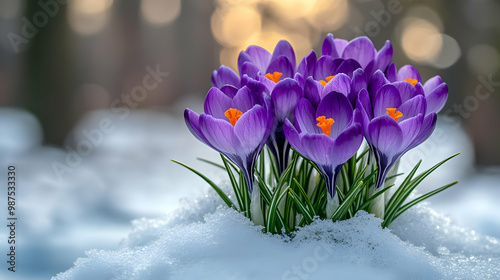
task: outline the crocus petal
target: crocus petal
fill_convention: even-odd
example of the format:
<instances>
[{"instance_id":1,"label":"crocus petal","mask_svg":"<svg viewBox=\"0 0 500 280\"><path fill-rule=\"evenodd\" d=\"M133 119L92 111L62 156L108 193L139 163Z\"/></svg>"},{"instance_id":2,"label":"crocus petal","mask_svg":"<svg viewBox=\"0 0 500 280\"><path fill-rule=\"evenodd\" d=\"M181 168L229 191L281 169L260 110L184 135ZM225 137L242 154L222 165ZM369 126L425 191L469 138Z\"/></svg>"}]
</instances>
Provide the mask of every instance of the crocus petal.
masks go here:
<instances>
[{"instance_id":1,"label":"crocus petal","mask_svg":"<svg viewBox=\"0 0 500 280\"><path fill-rule=\"evenodd\" d=\"M379 70L377 70L373 75L371 78L367 89L371 100L374 100L377 93L383 85L390 83L389 82L386 78L383 72Z\"/></svg>"},{"instance_id":2,"label":"crocus petal","mask_svg":"<svg viewBox=\"0 0 500 280\"><path fill-rule=\"evenodd\" d=\"M259 72L261 72L261 71L256 65L251 62L244 62L240 68L240 76L247 75L250 77L255 79Z\"/></svg>"},{"instance_id":3,"label":"crocus petal","mask_svg":"<svg viewBox=\"0 0 500 280\"><path fill-rule=\"evenodd\" d=\"M373 70L375 71L379 69L383 71L385 71L392 59L393 54L393 50L391 42L387 40L383 47L378 51L376 56L374 60L374 66Z\"/></svg>"},{"instance_id":4,"label":"crocus petal","mask_svg":"<svg viewBox=\"0 0 500 280\"><path fill-rule=\"evenodd\" d=\"M357 97L360 91L367 88L367 79L364 71L361 68L356 70L353 74L350 93L348 94L348 98L352 105L355 106Z\"/></svg>"},{"instance_id":5,"label":"crocus petal","mask_svg":"<svg viewBox=\"0 0 500 280\"><path fill-rule=\"evenodd\" d=\"M347 46L349 42L347 40L343 39L339 39L335 38L334 41L335 47L340 58L345 48Z\"/></svg>"},{"instance_id":6,"label":"crocus petal","mask_svg":"<svg viewBox=\"0 0 500 280\"><path fill-rule=\"evenodd\" d=\"M311 77L310 77L306 80L304 88L304 94L305 98L307 98L316 109L321 99L320 96L320 92L322 92L323 88L323 86L318 82Z\"/></svg>"},{"instance_id":7,"label":"crocus petal","mask_svg":"<svg viewBox=\"0 0 500 280\"><path fill-rule=\"evenodd\" d=\"M420 114L425 116L426 109L427 107L425 98L421 95L418 95L413 98L405 102L398 107L393 107L395 108L403 114L403 115L399 120L400 122L405 120L416 116Z\"/></svg>"},{"instance_id":8,"label":"crocus petal","mask_svg":"<svg viewBox=\"0 0 500 280\"><path fill-rule=\"evenodd\" d=\"M215 118L209 115L201 114L199 120L199 125L202 133L206 138L213 148L222 153L233 154L237 154L240 149L241 151L239 140L234 136L233 126L227 121Z\"/></svg>"},{"instance_id":9,"label":"crocus petal","mask_svg":"<svg viewBox=\"0 0 500 280\"><path fill-rule=\"evenodd\" d=\"M247 155L254 151L262 145L264 144L267 139L266 132L268 135L268 131L266 131L267 123L267 113L265 108L259 105L257 105L245 113L239 118L234 127L234 133L238 139L241 144L242 151Z\"/></svg>"},{"instance_id":10,"label":"crocus petal","mask_svg":"<svg viewBox=\"0 0 500 280\"><path fill-rule=\"evenodd\" d=\"M231 103L231 98L229 97L216 87L212 87L207 94L204 105L204 109L205 113L213 116L219 119L227 119L224 114L230 107Z\"/></svg>"},{"instance_id":11,"label":"crocus petal","mask_svg":"<svg viewBox=\"0 0 500 280\"><path fill-rule=\"evenodd\" d=\"M321 94L321 98L322 98L327 94L333 91L339 92L343 94L347 97L348 95L351 91L351 79L346 75L342 73L335 75L335 77L330 80L324 87Z\"/></svg>"},{"instance_id":12,"label":"crocus petal","mask_svg":"<svg viewBox=\"0 0 500 280\"><path fill-rule=\"evenodd\" d=\"M293 113L296 106L298 102L303 96L302 88L300 86L295 80L288 78L277 83L272 92L271 96L274 106L276 119L283 122L285 118L293 119Z\"/></svg>"},{"instance_id":13,"label":"crocus petal","mask_svg":"<svg viewBox=\"0 0 500 280\"><path fill-rule=\"evenodd\" d=\"M335 44L333 34L329 33L330 34L327 34L323 42L322 47L322 55L326 56L330 56L333 58L337 58L340 56L339 55L335 46Z\"/></svg>"},{"instance_id":14,"label":"crocus petal","mask_svg":"<svg viewBox=\"0 0 500 280\"><path fill-rule=\"evenodd\" d=\"M293 78L294 74L294 67L290 60L285 56L281 56L272 60L267 69L264 73L271 73L278 72L282 73L281 79L288 78Z\"/></svg>"},{"instance_id":15,"label":"crocus petal","mask_svg":"<svg viewBox=\"0 0 500 280\"><path fill-rule=\"evenodd\" d=\"M256 65L259 70L259 71L264 72L269 64L271 60L271 55L268 51L263 48L259 46L251 45L253 46L249 46L245 51L247 53L250 58L252 63Z\"/></svg>"},{"instance_id":16,"label":"crocus petal","mask_svg":"<svg viewBox=\"0 0 500 280\"><path fill-rule=\"evenodd\" d=\"M414 87L411 83L404 81L400 81L392 83L398 90L399 91L402 102L404 102L414 97L415 97L416 93L415 85Z\"/></svg>"},{"instance_id":17,"label":"crocus petal","mask_svg":"<svg viewBox=\"0 0 500 280\"><path fill-rule=\"evenodd\" d=\"M349 76L350 77L352 77L354 71L360 68L361 68L361 66L356 60L352 59L346 59L340 64L334 74L343 73Z\"/></svg>"},{"instance_id":18,"label":"crocus petal","mask_svg":"<svg viewBox=\"0 0 500 280\"><path fill-rule=\"evenodd\" d=\"M329 56L321 56L317 61L313 72L313 76L315 80L325 80L326 77L334 75L337 68L342 61L343 60L336 60Z\"/></svg>"},{"instance_id":19,"label":"crocus petal","mask_svg":"<svg viewBox=\"0 0 500 280\"><path fill-rule=\"evenodd\" d=\"M404 149L410 145L415 139L419 133L421 129L423 123L424 117L422 114L418 114L417 116L407 119L399 123L400 129L401 127L403 137L403 141L401 145L402 149Z\"/></svg>"},{"instance_id":20,"label":"crocus petal","mask_svg":"<svg viewBox=\"0 0 500 280\"><path fill-rule=\"evenodd\" d=\"M302 136L301 143L305 152L305 156L314 162L318 165L330 165L336 160L332 156L332 149L334 145L334 140L331 138L323 134L306 134Z\"/></svg>"},{"instance_id":21,"label":"crocus petal","mask_svg":"<svg viewBox=\"0 0 500 280\"><path fill-rule=\"evenodd\" d=\"M290 144L296 151L305 156L303 147L300 140L299 133L296 129L287 118L284 123L283 130L286 137L286 138Z\"/></svg>"},{"instance_id":22,"label":"crocus petal","mask_svg":"<svg viewBox=\"0 0 500 280\"><path fill-rule=\"evenodd\" d=\"M232 85L236 87L240 87L240 79L238 75L231 69L230 68L223 65L221 65L217 71L214 71L212 81L215 87L221 88L225 85Z\"/></svg>"},{"instance_id":23,"label":"crocus petal","mask_svg":"<svg viewBox=\"0 0 500 280\"><path fill-rule=\"evenodd\" d=\"M442 83L433 90L426 96L427 104L427 110L426 114L428 114L432 112L437 113L443 108L447 100L448 94L448 88L446 84Z\"/></svg>"},{"instance_id":24,"label":"crocus petal","mask_svg":"<svg viewBox=\"0 0 500 280\"><path fill-rule=\"evenodd\" d=\"M363 140L362 129L360 124L356 123L349 127L338 136L335 140L334 147L331 153L332 153L331 157L335 159L337 164L343 164L353 156L354 156L360 147Z\"/></svg>"},{"instance_id":25,"label":"crocus petal","mask_svg":"<svg viewBox=\"0 0 500 280\"><path fill-rule=\"evenodd\" d=\"M362 67L366 67L376 56L376 51L374 46L370 39L364 36L353 39L349 42L343 51L342 58L347 59L355 59Z\"/></svg>"},{"instance_id":26,"label":"crocus petal","mask_svg":"<svg viewBox=\"0 0 500 280\"><path fill-rule=\"evenodd\" d=\"M315 109L307 99L303 98L298 103L295 109L295 124L299 132L303 133L312 134L319 134L323 131L317 126L316 115Z\"/></svg>"},{"instance_id":27,"label":"crocus petal","mask_svg":"<svg viewBox=\"0 0 500 280\"><path fill-rule=\"evenodd\" d=\"M387 108L398 108L401 104L401 98L398 91L396 87L390 84L388 84L381 87L377 94L373 103L373 107L374 117L378 117L383 115L387 115Z\"/></svg>"},{"instance_id":28,"label":"crocus petal","mask_svg":"<svg viewBox=\"0 0 500 280\"><path fill-rule=\"evenodd\" d=\"M434 131L437 121L437 117L436 113L430 113L424 117L423 123L418 135L414 138L414 140L410 143L406 149L406 151L410 150L419 145L429 138L433 131Z\"/></svg>"},{"instance_id":29,"label":"crocus petal","mask_svg":"<svg viewBox=\"0 0 500 280\"><path fill-rule=\"evenodd\" d=\"M269 93L270 94L276 85L277 84L273 81L262 75L258 75L257 78L258 81L266 87L265 92Z\"/></svg>"},{"instance_id":30,"label":"crocus petal","mask_svg":"<svg viewBox=\"0 0 500 280\"><path fill-rule=\"evenodd\" d=\"M285 40L280 40L277 44L273 52L270 63L282 56L286 57L291 64L293 70L294 69L295 69L296 64L296 60L295 55L293 48L289 42Z\"/></svg>"},{"instance_id":31,"label":"crocus petal","mask_svg":"<svg viewBox=\"0 0 500 280\"><path fill-rule=\"evenodd\" d=\"M397 69L394 63L390 63L385 72L386 79L391 82L393 82L397 81Z\"/></svg>"},{"instance_id":32,"label":"crocus petal","mask_svg":"<svg viewBox=\"0 0 500 280\"><path fill-rule=\"evenodd\" d=\"M378 150L382 153L388 156L389 158L400 151L401 146L403 139L402 131L398 124L388 115L383 115L372 120L368 126L368 141Z\"/></svg>"},{"instance_id":33,"label":"crocus petal","mask_svg":"<svg viewBox=\"0 0 500 280\"><path fill-rule=\"evenodd\" d=\"M184 114L185 122L190 132L199 140L212 148L214 148L213 147L203 134L200 129L199 122L200 115L189 109L185 109Z\"/></svg>"},{"instance_id":34,"label":"crocus petal","mask_svg":"<svg viewBox=\"0 0 500 280\"><path fill-rule=\"evenodd\" d=\"M225 95L231 98L233 98L236 94L238 90L239 89L234 86L230 85L224 85L226 86L222 86L220 89Z\"/></svg>"},{"instance_id":35,"label":"crocus petal","mask_svg":"<svg viewBox=\"0 0 500 280\"><path fill-rule=\"evenodd\" d=\"M368 125L370 121L373 117L372 107L368 93L365 88L359 93L356 105L356 110L358 110L361 115L361 123L363 128L363 132L366 137L368 134Z\"/></svg>"},{"instance_id":36,"label":"crocus petal","mask_svg":"<svg viewBox=\"0 0 500 280\"><path fill-rule=\"evenodd\" d=\"M308 77L313 75L314 69L317 59L316 53L312 49L311 52L307 56L302 59L298 66L297 71L299 73L301 73L304 78L307 79Z\"/></svg>"},{"instance_id":37,"label":"crocus petal","mask_svg":"<svg viewBox=\"0 0 500 280\"><path fill-rule=\"evenodd\" d=\"M240 110L241 112L245 112L249 110L255 106L257 104L262 104L262 100L258 94L251 90L246 86L244 86L239 90L231 102L231 108L234 108Z\"/></svg>"},{"instance_id":38,"label":"crocus petal","mask_svg":"<svg viewBox=\"0 0 500 280\"><path fill-rule=\"evenodd\" d=\"M440 76L438 75L435 76L427 80L423 86L424 91L426 95L427 95L437 87L443 83L443 82Z\"/></svg>"},{"instance_id":39,"label":"crocus petal","mask_svg":"<svg viewBox=\"0 0 500 280\"><path fill-rule=\"evenodd\" d=\"M305 85L305 80L302 74L298 73L295 73L295 74L293 78L300 86L302 89Z\"/></svg>"},{"instance_id":40,"label":"crocus petal","mask_svg":"<svg viewBox=\"0 0 500 280\"><path fill-rule=\"evenodd\" d=\"M403 65L399 70L397 74L397 80L402 81L409 78L410 79L415 79L419 82L421 83L421 78L419 73L414 66L410 65Z\"/></svg>"},{"instance_id":41,"label":"crocus petal","mask_svg":"<svg viewBox=\"0 0 500 280\"><path fill-rule=\"evenodd\" d=\"M353 110L350 103L347 98L342 93L336 92L331 92L324 97L321 101L316 112L316 117L323 116L327 118L331 118L335 121L331 127L331 132L330 137L334 139L352 122L353 116Z\"/></svg>"}]
</instances>

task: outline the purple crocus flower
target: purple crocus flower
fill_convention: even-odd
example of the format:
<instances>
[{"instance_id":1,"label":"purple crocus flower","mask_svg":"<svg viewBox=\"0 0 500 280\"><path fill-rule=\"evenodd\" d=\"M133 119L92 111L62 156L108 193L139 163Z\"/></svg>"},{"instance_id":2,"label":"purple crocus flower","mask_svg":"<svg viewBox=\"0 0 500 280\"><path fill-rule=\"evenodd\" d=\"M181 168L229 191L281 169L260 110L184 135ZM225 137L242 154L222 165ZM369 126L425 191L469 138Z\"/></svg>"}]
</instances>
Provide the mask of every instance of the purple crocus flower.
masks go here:
<instances>
[{"instance_id":1,"label":"purple crocus flower","mask_svg":"<svg viewBox=\"0 0 500 280\"><path fill-rule=\"evenodd\" d=\"M246 74L251 78L256 79L259 74L266 77L276 83L280 80L286 78L293 78L295 74L296 63L295 54L293 49L289 42L282 40L277 43L272 55L268 51L261 47L252 45L248 47L245 51L240 52L238 59L238 69L241 77Z\"/></svg>"},{"instance_id":2,"label":"purple crocus flower","mask_svg":"<svg viewBox=\"0 0 500 280\"><path fill-rule=\"evenodd\" d=\"M333 91L339 92L345 95L350 101L352 106L355 107L356 101L359 91L367 87L367 81L365 73L363 69L359 68L352 73L351 77L343 73L340 73L326 78L327 82L322 80L318 81L312 77L308 77L304 86L304 95L316 109L321 100L329 93Z\"/></svg>"},{"instance_id":3,"label":"purple crocus flower","mask_svg":"<svg viewBox=\"0 0 500 280\"><path fill-rule=\"evenodd\" d=\"M348 42L342 39L334 39L333 34L328 34L323 41L322 50L322 56L317 60L313 75L316 80L324 80L328 77L341 73L347 74L350 78L356 69L362 68L369 77L377 70L385 71L392 58L393 51L391 42L387 40L384 46L378 52L370 39L364 36L358 37Z\"/></svg>"},{"instance_id":4,"label":"purple crocus flower","mask_svg":"<svg viewBox=\"0 0 500 280\"><path fill-rule=\"evenodd\" d=\"M424 83L422 83L421 77L419 73L416 68L411 65L404 65L398 70L393 62L391 63L385 72L386 79L391 83L402 82L407 82L415 86L418 83L423 84L424 95L427 101L427 113L432 112L438 113L444 106L447 100L448 94L448 88L439 75L437 75L429 79Z\"/></svg>"},{"instance_id":5,"label":"purple crocus flower","mask_svg":"<svg viewBox=\"0 0 500 280\"><path fill-rule=\"evenodd\" d=\"M199 115L191 110L187 108L184 113L185 120L188 127L191 132L196 138L225 156L240 168L244 175L246 180L249 192L252 193L253 187L253 172L256 159L268 138L274 123L274 112L270 100L265 96L249 89L248 87L244 86L233 96L228 96L219 89L214 87L210 89L205 100L204 109L205 113Z\"/></svg>"},{"instance_id":6,"label":"purple crocus flower","mask_svg":"<svg viewBox=\"0 0 500 280\"><path fill-rule=\"evenodd\" d=\"M361 125L354 121L354 115L357 110L354 113L349 101L344 94L337 92L331 92L322 99L316 110L308 100L304 98L300 100L295 110L295 126L288 120L285 121L284 132L292 147L298 152L315 163L322 173L325 180L328 193L330 199L334 198L336 190L336 183L337 177L343 164L357 152L363 140L362 129Z\"/></svg>"},{"instance_id":7,"label":"purple crocus flower","mask_svg":"<svg viewBox=\"0 0 500 280\"><path fill-rule=\"evenodd\" d=\"M362 90L358 97L356 108L360 109L365 137L373 152L376 159L379 171L377 179L376 189L382 185L389 170L406 152L424 142L431 134L435 127L437 118L436 113L427 109L434 104L429 104L424 94L424 89L420 82L414 84L406 81L390 83L379 69L373 76L370 82L369 90Z\"/></svg>"}]
</instances>

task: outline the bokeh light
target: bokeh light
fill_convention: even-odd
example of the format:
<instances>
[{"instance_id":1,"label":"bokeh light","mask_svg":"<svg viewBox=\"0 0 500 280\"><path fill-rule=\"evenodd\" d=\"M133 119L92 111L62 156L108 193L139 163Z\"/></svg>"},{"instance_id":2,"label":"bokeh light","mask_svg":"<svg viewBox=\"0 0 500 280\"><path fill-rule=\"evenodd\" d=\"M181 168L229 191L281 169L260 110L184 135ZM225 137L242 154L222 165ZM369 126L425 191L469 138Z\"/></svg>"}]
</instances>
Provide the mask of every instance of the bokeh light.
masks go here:
<instances>
[{"instance_id":1,"label":"bokeh light","mask_svg":"<svg viewBox=\"0 0 500 280\"><path fill-rule=\"evenodd\" d=\"M163 26L175 21L178 17L180 13L181 9L181 0L141 0L141 14L144 19L150 24L156 26Z\"/></svg>"},{"instance_id":2,"label":"bokeh light","mask_svg":"<svg viewBox=\"0 0 500 280\"><path fill-rule=\"evenodd\" d=\"M69 2L68 11L68 20L70 25L73 30L81 35L92 35L102 30L109 20L109 10L113 3L113 0L74 0Z\"/></svg>"},{"instance_id":3,"label":"bokeh light","mask_svg":"<svg viewBox=\"0 0 500 280\"><path fill-rule=\"evenodd\" d=\"M218 8L213 14L211 20L211 25L212 31L217 41L223 45L234 46L239 46L243 44L252 36L261 31L261 16L254 6L250 5L246 5L242 6L239 6L223 8Z\"/></svg>"},{"instance_id":4,"label":"bokeh light","mask_svg":"<svg viewBox=\"0 0 500 280\"><path fill-rule=\"evenodd\" d=\"M422 19L410 18L406 22L401 35L401 45L407 57L416 62L428 62L433 61L440 52L443 46L443 40L440 32L437 26L426 20Z\"/></svg>"}]
</instances>

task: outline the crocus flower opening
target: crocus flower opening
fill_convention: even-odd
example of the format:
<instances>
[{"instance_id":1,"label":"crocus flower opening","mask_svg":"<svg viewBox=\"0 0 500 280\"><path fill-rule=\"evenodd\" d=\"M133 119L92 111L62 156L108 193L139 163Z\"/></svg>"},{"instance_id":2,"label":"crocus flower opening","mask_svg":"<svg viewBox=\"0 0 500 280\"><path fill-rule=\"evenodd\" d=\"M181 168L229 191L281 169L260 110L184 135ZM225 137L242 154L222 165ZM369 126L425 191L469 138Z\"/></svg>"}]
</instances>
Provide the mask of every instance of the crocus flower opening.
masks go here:
<instances>
[{"instance_id":1,"label":"crocus flower opening","mask_svg":"<svg viewBox=\"0 0 500 280\"><path fill-rule=\"evenodd\" d=\"M278 72L274 72L271 74L272 73L268 73L264 76L275 83L278 83L280 79L280 78L282 75L282 73Z\"/></svg>"},{"instance_id":2,"label":"crocus flower opening","mask_svg":"<svg viewBox=\"0 0 500 280\"><path fill-rule=\"evenodd\" d=\"M318 122L317 126L321 128L324 134L330 137L331 131L331 126L333 125L334 121L332 118L328 118L328 119L324 116L320 116L316 119Z\"/></svg>"},{"instance_id":3,"label":"crocus flower opening","mask_svg":"<svg viewBox=\"0 0 500 280\"><path fill-rule=\"evenodd\" d=\"M387 108L386 111L387 109L387 114L397 122L399 118L400 118L404 115L399 111L398 112L396 108Z\"/></svg>"},{"instance_id":4,"label":"crocus flower opening","mask_svg":"<svg viewBox=\"0 0 500 280\"><path fill-rule=\"evenodd\" d=\"M187 126L193 135L199 140L222 154L239 167L245 177L249 192L252 193L253 189L254 181L253 175L255 162L257 157L267 140L274 124L274 112L271 102L269 98L259 93L255 92L244 86L238 90L236 94L232 97L228 96L219 89L214 87L208 93L205 102L204 111L206 112L199 115L189 109L186 109L184 115Z\"/></svg>"},{"instance_id":5,"label":"crocus flower opening","mask_svg":"<svg viewBox=\"0 0 500 280\"><path fill-rule=\"evenodd\" d=\"M321 171L326 183L327 190L330 200L334 198L336 190L336 183L337 177L343 164L357 152L362 142L362 128L360 124L354 121L354 115L357 111L353 111L350 103L347 98L342 93L336 92L331 92L323 98L316 109L312 105L306 98L302 98L295 109L295 126L287 119L285 122L284 131L287 138L293 148L298 152L315 163Z\"/></svg>"},{"instance_id":6,"label":"crocus flower opening","mask_svg":"<svg viewBox=\"0 0 500 280\"><path fill-rule=\"evenodd\" d=\"M242 112L238 110L233 108L229 108L224 114L228 119L234 127L237 121L242 115L243 114Z\"/></svg>"},{"instance_id":7,"label":"crocus flower opening","mask_svg":"<svg viewBox=\"0 0 500 280\"><path fill-rule=\"evenodd\" d=\"M436 112L427 110L431 107L440 107L432 104L432 100L426 98L423 86L418 81L414 84L410 81L398 81L390 83L381 71L377 71L371 78L369 90L362 90L359 95L356 106L362 113L362 119L364 135L376 158L379 172L376 185L376 189L382 186L387 174L391 168L406 152L422 143L430 136L435 127L437 118Z\"/></svg>"}]
</instances>

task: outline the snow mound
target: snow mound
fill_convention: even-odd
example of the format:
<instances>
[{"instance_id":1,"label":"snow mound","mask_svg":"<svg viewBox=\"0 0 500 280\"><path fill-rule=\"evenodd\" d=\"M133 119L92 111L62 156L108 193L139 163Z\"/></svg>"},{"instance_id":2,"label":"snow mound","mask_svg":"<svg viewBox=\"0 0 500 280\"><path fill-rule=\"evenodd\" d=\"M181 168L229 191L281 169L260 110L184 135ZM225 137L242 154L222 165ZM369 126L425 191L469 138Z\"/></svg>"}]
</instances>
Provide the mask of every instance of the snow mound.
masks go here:
<instances>
[{"instance_id":1,"label":"snow mound","mask_svg":"<svg viewBox=\"0 0 500 280\"><path fill-rule=\"evenodd\" d=\"M284 237L261 233L261 227L253 225L249 220L233 210L218 205L219 201L210 195L191 204L187 203L181 208L169 215L155 219L142 219L134 222L134 229L125 243L125 247L116 251L90 250L85 258L78 259L73 268L56 276L53 280L104 279L124 280L149 279L324 279L333 277L343 279L491 279L500 278L500 244L497 240L454 225L451 221L425 206L419 206L402 215L393 225L391 229L381 229L380 220L372 215L362 212L352 219L335 223L319 220L295 233L293 237Z\"/></svg>"}]
</instances>

